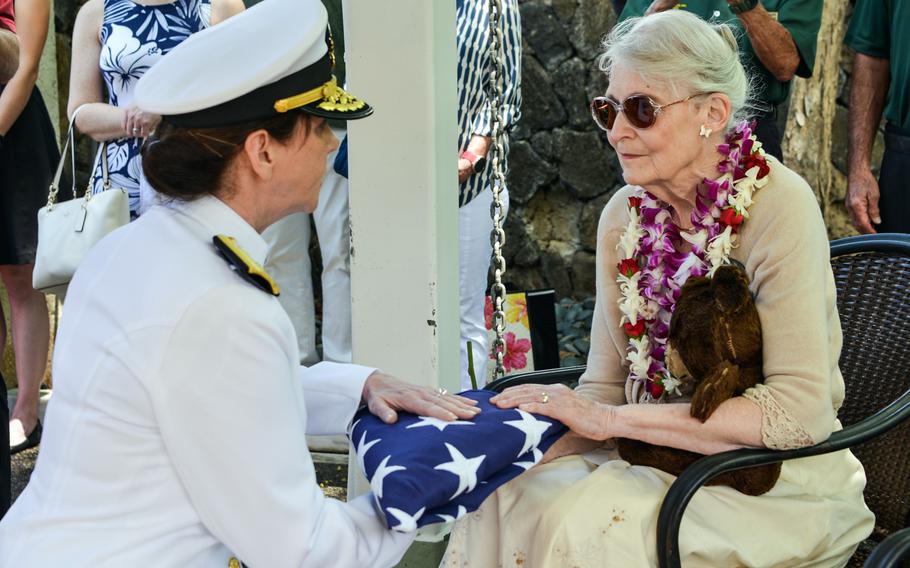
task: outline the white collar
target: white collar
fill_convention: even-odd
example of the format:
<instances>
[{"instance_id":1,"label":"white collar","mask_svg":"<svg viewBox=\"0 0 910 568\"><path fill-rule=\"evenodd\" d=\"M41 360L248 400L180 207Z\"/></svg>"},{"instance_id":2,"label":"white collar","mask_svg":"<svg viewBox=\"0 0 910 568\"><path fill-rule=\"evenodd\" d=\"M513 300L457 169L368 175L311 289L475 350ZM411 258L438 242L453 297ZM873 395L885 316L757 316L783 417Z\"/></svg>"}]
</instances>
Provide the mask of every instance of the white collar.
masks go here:
<instances>
[{"instance_id":1,"label":"white collar","mask_svg":"<svg viewBox=\"0 0 910 568\"><path fill-rule=\"evenodd\" d=\"M265 262L268 254L268 245L259 233L231 207L215 196L208 195L188 202L179 200L170 201L167 206L191 218L203 226L209 239L217 235L223 235L234 237L240 247L255 261L262 266Z\"/></svg>"}]
</instances>

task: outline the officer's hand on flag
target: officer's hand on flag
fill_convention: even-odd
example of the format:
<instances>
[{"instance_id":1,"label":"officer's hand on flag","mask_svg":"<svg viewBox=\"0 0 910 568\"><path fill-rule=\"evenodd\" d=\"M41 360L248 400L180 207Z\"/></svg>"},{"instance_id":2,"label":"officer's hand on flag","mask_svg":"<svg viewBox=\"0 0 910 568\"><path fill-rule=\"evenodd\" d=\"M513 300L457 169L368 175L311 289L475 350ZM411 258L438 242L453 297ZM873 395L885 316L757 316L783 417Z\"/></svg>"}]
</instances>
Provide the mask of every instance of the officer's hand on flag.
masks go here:
<instances>
[{"instance_id":1,"label":"officer's hand on flag","mask_svg":"<svg viewBox=\"0 0 910 568\"><path fill-rule=\"evenodd\" d=\"M404 382L379 371L375 371L368 378L364 386L363 397L371 413L387 423L394 423L398 418L397 411L402 410L422 416L432 417L447 421L472 418L480 412L474 400L457 395L449 394L443 389L433 389Z\"/></svg>"}]
</instances>

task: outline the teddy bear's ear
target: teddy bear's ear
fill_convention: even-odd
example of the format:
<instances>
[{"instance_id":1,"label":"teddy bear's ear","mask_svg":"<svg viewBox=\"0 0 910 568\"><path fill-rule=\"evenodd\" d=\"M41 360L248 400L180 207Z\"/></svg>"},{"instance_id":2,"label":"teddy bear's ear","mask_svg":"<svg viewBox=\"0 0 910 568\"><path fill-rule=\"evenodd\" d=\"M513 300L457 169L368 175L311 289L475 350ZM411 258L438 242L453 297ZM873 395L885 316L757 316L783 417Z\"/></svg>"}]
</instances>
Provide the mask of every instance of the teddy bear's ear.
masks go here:
<instances>
[{"instance_id":1,"label":"teddy bear's ear","mask_svg":"<svg viewBox=\"0 0 910 568\"><path fill-rule=\"evenodd\" d=\"M716 305L723 313L730 313L738 311L752 299L748 286L748 278L743 269L733 264L727 264L718 268L715 272L711 283Z\"/></svg>"}]
</instances>

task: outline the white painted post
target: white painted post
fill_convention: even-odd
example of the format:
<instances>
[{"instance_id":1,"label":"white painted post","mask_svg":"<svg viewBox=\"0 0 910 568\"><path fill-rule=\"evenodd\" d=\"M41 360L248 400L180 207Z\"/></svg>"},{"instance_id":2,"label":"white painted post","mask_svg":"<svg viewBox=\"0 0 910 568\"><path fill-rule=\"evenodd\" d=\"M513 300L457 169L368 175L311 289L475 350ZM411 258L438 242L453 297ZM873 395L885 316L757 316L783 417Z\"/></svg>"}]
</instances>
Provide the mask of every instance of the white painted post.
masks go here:
<instances>
[{"instance_id":1,"label":"white painted post","mask_svg":"<svg viewBox=\"0 0 910 568\"><path fill-rule=\"evenodd\" d=\"M458 246L455 3L450 1L408 0L344 0L347 83L350 90L376 107L373 117L348 124L349 139L353 345L354 362L376 366L403 379L420 384L445 387L452 392L459 390ZM361 493L368 488L352 461L349 477L349 496Z\"/></svg>"}]
</instances>

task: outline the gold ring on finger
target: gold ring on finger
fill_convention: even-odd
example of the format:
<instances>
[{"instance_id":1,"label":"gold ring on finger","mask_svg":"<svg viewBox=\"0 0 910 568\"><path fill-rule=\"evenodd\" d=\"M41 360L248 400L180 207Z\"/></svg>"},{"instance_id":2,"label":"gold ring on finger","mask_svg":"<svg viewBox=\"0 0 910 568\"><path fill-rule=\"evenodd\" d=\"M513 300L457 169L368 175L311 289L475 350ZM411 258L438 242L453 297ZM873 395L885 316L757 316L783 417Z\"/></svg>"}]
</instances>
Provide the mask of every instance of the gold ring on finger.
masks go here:
<instances>
[{"instance_id":1,"label":"gold ring on finger","mask_svg":"<svg viewBox=\"0 0 910 568\"><path fill-rule=\"evenodd\" d=\"M549 395L546 391L542 391L540 396L540 400L542 404L547 404L549 400Z\"/></svg>"}]
</instances>

